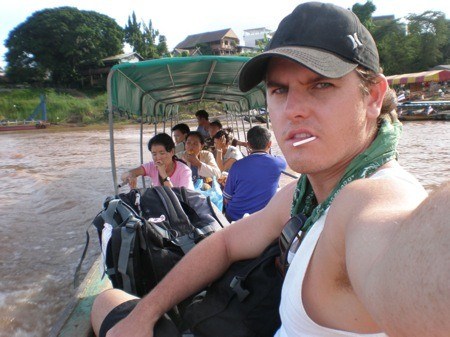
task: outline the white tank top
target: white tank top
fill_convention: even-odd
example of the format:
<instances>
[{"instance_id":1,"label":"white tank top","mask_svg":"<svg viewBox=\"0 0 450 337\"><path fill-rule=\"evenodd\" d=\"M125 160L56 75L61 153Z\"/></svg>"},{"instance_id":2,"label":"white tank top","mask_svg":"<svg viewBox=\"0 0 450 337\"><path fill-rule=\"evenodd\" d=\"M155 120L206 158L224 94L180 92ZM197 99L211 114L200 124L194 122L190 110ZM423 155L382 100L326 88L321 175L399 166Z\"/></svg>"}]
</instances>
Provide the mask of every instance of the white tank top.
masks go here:
<instances>
[{"instance_id":1,"label":"white tank top","mask_svg":"<svg viewBox=\"0 0 450 337\"><path fill-rule=\"evenodd\" d=\"M328 208L323 215L316 222L305 237L298 250L295 254L290 265L283 284L281 301L280 306L280 313L282 324L274 337L340 337L344 336L355 337L359 336L370 337L383 337L388 336L384 333L366 334L356 333L332 329L318 325L308 316L303 305L301 291L305 274L314 250L324 227L328 212ZM415 185L419 184L415 178L404 170L396 163L394 167L383 169L372 175L369 179L385 178L386 177L405 180Z\"/></svg>"}]
</instances>

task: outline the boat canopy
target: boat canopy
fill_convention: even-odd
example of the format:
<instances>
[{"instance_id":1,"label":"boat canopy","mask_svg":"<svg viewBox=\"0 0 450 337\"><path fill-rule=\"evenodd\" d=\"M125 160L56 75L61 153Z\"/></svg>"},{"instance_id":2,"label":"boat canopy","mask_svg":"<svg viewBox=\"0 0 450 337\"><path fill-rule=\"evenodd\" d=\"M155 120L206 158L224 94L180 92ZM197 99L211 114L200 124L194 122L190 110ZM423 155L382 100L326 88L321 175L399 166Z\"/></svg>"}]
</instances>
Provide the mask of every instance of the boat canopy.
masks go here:
<instances>
[{"instance_id":1,"label":"boat canopy","mask_svg":"<svg viewBox=\"0 0 450 337\"><path fill-rule=\"evenodd\" d=\"M414 83L431 82L442 82L450 80L450 70L433 70L431 71L427 71L415 73L388 76L386 77L388 81L389 85L410 84Z\"/></svg>"},{"instance_id":2,"label":"boat canopy","mask_svg":"<svg viewBox=\"0 0 450 337\"><path fill-rule=\"evenodd\" d=\"M116 65L110 71L107 82L109 111L121 111L142 116L149 116L157 121L165 120L178 112L179 106L195 102L210 101L223 103L225 112L242 112L265 107L265 88L263 82L245 94L239 90L238 85L239 74L243 66L249 59L248 57L232 56L199 56L195 57L181 57L157 59L133 63L127 63Z\"/></svg>"},{"instance_id":3,"label":"boat canopy","mask_svg":"<svg viewBox=\"0 0 450 337\"><path fill-rule=\"evenodd\" d=\"M141 116L140 141L140 153L141 163L143 163L143 121L149 119L155 126L155 134L158 122L163 122L164 128L167 120L171 120L178 114L179 106L197 102L211 101L223 104L223 111L235 116L237 115L244 116L251 110L265 107L265 85L262 83L244 94L238 87L239 74L243 66L250 58L237 56L200 56L196 57L184 57L156 59L134 63L127 63L116 65L112 68L108 76L107 83L110 135L110 146L111 164L115 193L118 194L117 181L117 176L115 160L113 114L118 111Z\"/></svg>"}]
</instances>

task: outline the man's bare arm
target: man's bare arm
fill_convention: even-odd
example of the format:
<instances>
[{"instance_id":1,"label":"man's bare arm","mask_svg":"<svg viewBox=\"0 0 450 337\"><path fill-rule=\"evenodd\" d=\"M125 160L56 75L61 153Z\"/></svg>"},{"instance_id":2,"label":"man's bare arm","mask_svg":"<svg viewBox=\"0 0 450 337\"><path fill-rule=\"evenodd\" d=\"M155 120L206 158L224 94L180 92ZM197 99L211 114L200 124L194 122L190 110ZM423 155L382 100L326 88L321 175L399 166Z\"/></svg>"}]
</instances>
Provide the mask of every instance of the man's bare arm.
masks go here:
<instances>
[{"instance_id":1,"label":"man's bare arm","mask_svg":"<svg viewBox=\"0 0 450 337\"><path fill-rule=\"evenodd\" d=\"M369 299L378 298L373 307L375 317L385 329L389 336L448 336L450 331L450 191L450 182L435 191L410 214L401 224L389 243L388 247L380 257L368 276L366 287Z\"/></svg>"},{"instance_id":2,"label":"man's bare arm","mask_svg":"<svg viewBox=\"0 0 450 337\"><path fill-rule=\"evenodd\" d=\"M450 272L449 263L450 259L448 221L450 214L448 206L449 202L450 189L448 185L424 200L425 196L421 192L402 183L388 184L368 181L358 184L352 193L358 195L358 200L353 200L353 208L361 210L348 219L345 236L346 252L346 266L353 289L381 328L390 336L447 336L450 329L450 290L449 286Z\"/></svg>"},{"instance_id":3,"label":"man's bare arm","mask_svg":"<svg viewBox=\"0 0 450 337\"><path fill-rule=\"evenodd\" d=\"M289 211L294 185L288 185L275 196L266 208L212 235L201 242L184 257L162 281L145 297L139 303L129 316L120 322L109 332L107 336L121 336L126 334L136 336L151 336L154 324L161 316L175 305L190 295L195 293L223 274L232 262L257 256L274 240L278 237L283 225L289 216Z\"/></svg>"}]
</instances>

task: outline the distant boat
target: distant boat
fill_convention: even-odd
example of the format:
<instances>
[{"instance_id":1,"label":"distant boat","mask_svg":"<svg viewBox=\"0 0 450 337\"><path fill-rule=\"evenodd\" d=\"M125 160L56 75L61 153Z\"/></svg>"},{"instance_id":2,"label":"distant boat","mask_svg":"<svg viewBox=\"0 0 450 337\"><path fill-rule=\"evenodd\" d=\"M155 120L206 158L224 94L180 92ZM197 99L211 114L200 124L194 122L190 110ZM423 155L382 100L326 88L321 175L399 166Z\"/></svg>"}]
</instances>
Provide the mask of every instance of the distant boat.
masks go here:
<instances>
[{"instance_id":1,"label":"distant boat","mask_svg":"<svg viewBox=\"0 0 450 337\"><path fill-rule=\"evenodd\" d=\"M450 110L448 111L444 111L440 113L435 114L434 116L434 120L449 121L450 121Z\"/></svg>"},{"instance_id":2,"label":"distant boat","mask_svg":"<svg viewBox=\"0 0 450 337\"><path fill-rule=\"evenodd\" d=\"M401 115L397 118L402 121L412 121L429 120L434 120L434 116L433 115L417 114L413 114L409 115Z\"/></svg>"},{"instance_id":3,"label":"distant boat","mask_svg":"<svg viewBox=\"0 0 450 337\"><path fill-rule=\"evenodd\" d=\"M3 120L0 124L0 131L11 131L32 130L36 130L45 129L49 124L45 122L41 121L32 121L18 122L14 121L14 122Z\"/></svg>"},{"instance_id":4,"label":"distant boat","mask_svg":"<svg viewBox=\"0 0 450 337\"><path fill-rule=\"evenodd\" d=\"M447 109L450 108L450 101L417 101L415 102L406 102L398 104L397 110L399 114L399 120L406 121L435 120L450 120L450 110Z\"/></svg>"}]
</instances>

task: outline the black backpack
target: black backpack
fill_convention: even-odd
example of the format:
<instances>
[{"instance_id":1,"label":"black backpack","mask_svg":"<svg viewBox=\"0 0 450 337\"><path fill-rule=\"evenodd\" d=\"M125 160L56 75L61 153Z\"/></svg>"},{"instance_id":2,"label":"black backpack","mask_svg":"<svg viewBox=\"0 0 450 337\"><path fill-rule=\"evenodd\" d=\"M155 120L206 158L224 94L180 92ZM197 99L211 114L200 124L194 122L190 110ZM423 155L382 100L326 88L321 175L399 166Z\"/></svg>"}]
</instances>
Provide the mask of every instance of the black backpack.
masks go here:
<instances>
[{"instance_id":1,"label":"black backpack","mask_svg":"<svg viewBox=\"0 0 450 337\"><path fill-rule=\"evenodd\" d=\"M231 265L224 275L214 282L203 292L196 296L184 310L183 319L185 325L183 329L188 329L196 337L272 337L282 323L278 311L280 302L283 279L276 266L276 259L280 254L278 243L270 245L258 258L236 262Z\"/></svg>"},{"instance_id":2,"label":"black backpack","mask_svg":"<svg viewBox=\"0 0 450 337\"><path fill-rule=\"evenodd\" d=\"M135 295L141 297L150 291L198 241L229 224L223 215L211 204L210 200L199 192L183 188L171 188L159 186L151 188L130 191L115 198L109 198L105 201L103 211L99 213L93 222L98 232L100 243L103 247L103 251L106 267L106 273L110 279L114 288L118 288ZM110 237L106 243L102 241Z\"/></svg>"}]
</instances>

